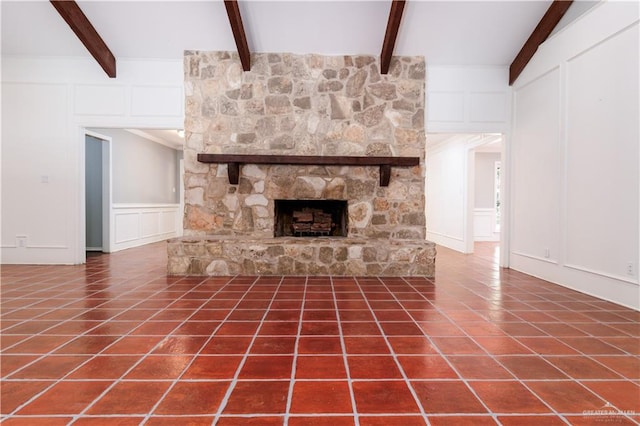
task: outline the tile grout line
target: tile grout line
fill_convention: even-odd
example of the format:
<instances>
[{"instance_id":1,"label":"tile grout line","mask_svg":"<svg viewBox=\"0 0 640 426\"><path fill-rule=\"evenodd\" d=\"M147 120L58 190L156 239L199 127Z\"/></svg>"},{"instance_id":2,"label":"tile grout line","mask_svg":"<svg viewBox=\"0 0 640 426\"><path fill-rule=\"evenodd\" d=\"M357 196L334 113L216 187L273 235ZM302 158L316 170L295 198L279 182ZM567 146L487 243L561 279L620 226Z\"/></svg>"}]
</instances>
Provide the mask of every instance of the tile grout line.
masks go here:
<instances>
[{"instance_id":1,"label":"tile grout line","mask_svg":"<svg viewBox=\"0 0 640 426\"><path fill-rule=\"evenodd\" d=\"M486 410L493 419L498 423L500 423L496 415L478 395L475 390L470 385L467 380L459 371L448 358L447 356L432 339L419 325L413 316L407 311L405 307L397 297L396 295L391 292L394 298L416 326L421 330L422 335L426 337L432 346L440 356L455 373ZM435 309L452 323L456 325L461 331L469 337L465 330L460 327L458 327L456 321L452 321L450 317L444 313L441 309L434 305ZM402 278L403 281L411 288L419 294L421 294L421 292L417 290L413 284ZM481 345L478 345L482 350L488 353ZM437 284L433 283L434 287ZM510 374L512 373L508 370L507 370ZM425 300L429 301L426 297Z\"/></svg>"},{"instance_id":2,"label":"tile grout line","mask_svg":"<svg viewBox=\"0 0 640 426\"><path fill-rule=\"evenodd\" d=\"M300 313L294 346L294 350L292 366L292 370L286 405L283 426L288 426L289 418L291 411L291 407L293 396L297 364L298 354L298 345L300 340L302 328L304 311L305 309L308 280L308 276L305 276L304 287L300 309Z\"/></svg>"},{"instance_id":3,"label":"tile grout line","mask_svg":"<svg viewBox=\"0 0 640 426\"><path fill-rule=\"evenodd\" d=\"M6 416L9 417L15 415L18 411L26 406L58 384L62 382L65 378L79 369L94 359L99 356L99 352L98 354L93 354L85 361L61 377L52 381L53 383L34 395L22 404L17 407L10 413ZM50 356L55 356L53 352L85 335L82 334L54 348L33 362L35 362ZM120 336L120 338L115 340L100 351L101 352L108 348L124 337L125 336ZM146 355L144 355L139 362L136 362L130 369L134 368ZM27 366L25 366L13 372L20 371ZM61 323L64 323L71 320L69 318ZM90 354L75 354L78 355L88 355ZM131 370L127 370L124 374L126 374ZM67 355L75 355L73 354L64 354ZM154 293L157 294L160 290Z\"/></svg>"},{"instance_id":4,"label":"tile grout line","mask_svg":"<svg viewBox=\"0 0 640 426\"><path fill-rule=\"evenodd\" d=\"M351 377L348 361L348 356L346 348L344 333L340 316L340 310L338 305L338 301L335 289L334 277L330 277L330 281L332 293L332 299L335 307L340 343L347 382L349 391L355 426L360 426L360 414L358 411L355 396L355 392L353 388L353 380ZM355 277L353 277L354 284L357 285Z\"/></svg>"},{"instance_id":5,"label":"tile grout line","mask_svg":"<svg viewBox=\"0 0 640 426\"><path fill-rule=\"evenodd\" d=\"M159 347L171 332L164 333L165 339L161 339L143 355L117 379L113 380L111 384L99 395L90 402L79 414L75 415L73 421L69 424L72 424L84 416L85 413L112 390L116 386L125 380L124 377L131 372L151 356L153 351ZM155 407L166 395L174 386L178 379L165 380L172 383L158 401L147 413L141 423L144 424L152 411ZM172 331L177 330L180 326L184 324L204 306L205 302L190 315L172 329ZM130 335L131 331L122 336L111 344L101 350L96 356L98 356L110 347L114 345L125 337ZM148 301L152 297L166 290L167 289L161 289L148 296L144 301ZM182 375L192 363L196 355L193 355L192 360L184 367ZM209 301L225 287L223 286L210 296ZM153 316L141 322L141 325L148 323ZM203 278L200 283L195 286L196 288L204 282L207 278ZM165 311L168 307L163 307L160 312ZM171 284L169 287L178 283L180 280ZM124 311L126 312L134 308L132 307ZM229 283L234 279L231 277Z\"/></svg>"},{"instance_id":6,"label":"tile grout line","mask_svg":"<svg viewBox=\"0 0 640 426\"><path fill-rule=\"evenodd\" d=\"M31 336L31 337L40 336L66 336L66 334L43 334L47 331L73 321L79 321L75 319L91 311L98 308L103 304L113 300L107 300L99 305L98 305L85 310L81 313L61 321L51 326L46 328ZM34 321L49 321L45 319L37 319L43 316L60 309L64 309L65 306L77 303L82 300L90 299L94 294L99 293L103 290L93 292L89 295L85 295L80 298L76 298L63 305L55 307L40 315L34 318L23 321L10 327L9 329ZM103 325L107 322L113 321L114 316L106 320L102 320L100 323L78 335L72 335L74 338L60 345L62 346L72 342L82 336L93 336L88 333ZM153 281L153 279L141 284L122 294L124 295L147 285ZM23 340L1 350L2 355L9 355L4 351L25 342ZM144 302L138 302L116 315L116 317L132 309ZM150 297L164 290L157 290L154 294L149 296ZM117 287L122 285L120 282ZM59 346L52 350L60 348ZM132 279L127 280L132 282ZM72 293L72 290L67 291ZM5 333L7 330L3 330ZM145 322L149 320L148 318Z\"/></svg>"},{"instance_id":7,"label":"tile grout line","mask_svg":"<svg viewBox=\"0 0 640 426\"><path fill-rule=\"evenodd\" d=\"M576 384L598 398L606 402L600 395L586 386L582 383L583 379L575 378L557 367L543 356L531 348L525 343L521 342L518 338L514 338L517 342L531 351L546 363L566 376L570 379L531 379L529 380L516 378L525 388L539 399L557 415L561 419L567 423L566 415L576 415L573 413L560 413L552 407L547 402L528 386L526 382L535 382L539 381L550 382L572 382ZM590 360L599 364L608 370L616 374L619 374L593 358L594 354L588 354L569 343L566 343L569 347L577 352L580 356ZM551 334L547 331L537 326L535 321L530 321L521 318L523 322L535 328L544 333L544 338L553 338L562 343L556 334ZM562 319L549 314L554 318L558 320L552 323L559 322L557 323L569 326L581 332L584 332L577 327L572 327L568 321ZM591 311L581 311L566 307L559 303L552 301L564 310L556 310L560 312L568 311L573 312L593 312ZM511 373L510 369L497 359L495 355L485 350L494 361ZM607 324L591 316L585 315L593 321L584 323L589 324L594 322L598 324L607 326ZM527 305L532 307L531 311L546 313L546 309L537 307L535 305L527 304ZM593 338L601 341L602 339L587 332L587 336L574 336L578 338L584 337L589 338ZM634 356L623 349L615 347L614 345L609 345L624 352L620 355ZM483 345L478 344L473 337L468 334L464 329L461 330L476 344L481 347ZM471 310L475 312L477 310L463 302L464 305ZM610 379L601 379L593 381L607 381ZM626 381L634 382L627 378L622 378ZM567 357L575 356L577 355L568 354ZM511 338L515 337L508 334L507 336ZM529 355L523 354L522 356L531 356ZM537 336L528 336L534 338ZM520 337L527 337L525 336L517 336ZM479 297L483 297L480 294Z\"/></svg>"},{"instance_id":8,"label":"tile grout line","mask_svg":"<svg viewBox=\"0 0 640 426\"><path fill-rule=\"evenodd\" d=\"M216 425L220 419L225 408L228 403L229 399L239 380L239 376L248 358L253 345L268 314L281 286L284 279L284 276L280 278L280 282L274 291L268 306L266 308L262 318L259 322L258 326L251 339L241 361L236 369L234 376L231 380L223 397L220 402L212 423L212 425ZM253 286L260 280L261 276L257 276ZM250 289L248 289L238 303L247 295Z\"/></svg>"},{"instance_id":9,"label":"tile grout line","mask_svg":"<svg viewBox=\"0 0 640 426\"><path fill-rule=\"evenodd\" d=\"M423 419L427 425L431 424L429 420L422 404L415 390L402 366L397 357L397 355L393 347L389 341L386 333L382 327L374 309L373 309L367 296L363 289L363 285L357 277L355 277L356 284L360 290L361 295L363 296L364 300L367 305L377 327L389 350L391 355L403 378L403 382L407 387L411 394ZM385 286L386 290L390 293L388 288L380 277L375 277L381 284Z\"/></svg>"},{"instance_id":10,"label":"tile grout line","mask_svg":"<svg viewBox=\"0 0 640 426\"><path fill-rule=\"evenodd\" d=\"M515 381L519 382L524 387L546 406L562 420L566 423L566 419L562 416L551 406L534 392L520 379L497 359L495 355L488 351L463 329L459 327L464 334L480 348L495 362L503 368L514 377ZM465 378L449 360L447 356L439 349L431 339L427 336L431 342L443 358L462 380L472 394L476 397L492 416L496 422L499 422L497 414L492 412L492 411L480 397L469 383L470 380ZM439 313L447 318L455 325L456 321L452 321L445 311L436 307L441 312ZM411 287L415 290L414 286L403 278L402 279ZM423 333L426 337L426 334L423 329Z\"/></svg>"}]
</instances>

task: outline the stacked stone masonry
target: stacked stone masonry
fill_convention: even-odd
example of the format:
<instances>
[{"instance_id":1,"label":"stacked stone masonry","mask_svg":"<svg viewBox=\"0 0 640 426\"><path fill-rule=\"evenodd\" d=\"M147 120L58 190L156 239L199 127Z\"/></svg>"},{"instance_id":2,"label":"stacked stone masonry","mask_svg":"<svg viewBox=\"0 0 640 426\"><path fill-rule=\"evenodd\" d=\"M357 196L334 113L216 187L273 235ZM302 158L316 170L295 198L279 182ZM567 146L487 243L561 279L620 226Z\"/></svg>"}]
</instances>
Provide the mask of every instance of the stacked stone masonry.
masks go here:
<instances>
[{"instance_id":1,"label":"stacked stone masonry","mask_svg":"<svg viewBox=\"0 0 640 426\"><path fill-rule=\"evenodd\" d=\"M348 251L366 241L361 247L383 253L393 247L404 252L409 246L415 249L411 259L422 258L427 251L435 256L433 245L425 240L424 183L424 101L425 63L422 57L396 57L392 61L388 75L380 75L378 60L372 56L335 56L280 54L252 54L250 72L243 72L237 53L186 51L185 56L185 197L184 238L171 241L169 248L169 272L176 274L269 273L277 274L296 273L376 274L391 270L395 257L390 254L371 257L323 263L320 253ZM348 200L348 237L329 242L309 238L286 242L274 238L274 203L275 199ZM226 164L205 164L197 162L197 153L291 155L416 156L421 158L421 166L409 168L393 168L389 187L379 187L379 167L242 165L238 186L228 184ZM294 256L279 255L274 261L283 268L265 267L252 253L250 247L264 247L279 252L307 253L312 246L317 267ZM226 247L236 246L243 259L218 257L209 251L198 260L190 254L198 247L211 247L216 238ZM422 267L408 268L406 275L433 275L433 263L431 258L431 273Z\"/></svg>"}]
</instances>

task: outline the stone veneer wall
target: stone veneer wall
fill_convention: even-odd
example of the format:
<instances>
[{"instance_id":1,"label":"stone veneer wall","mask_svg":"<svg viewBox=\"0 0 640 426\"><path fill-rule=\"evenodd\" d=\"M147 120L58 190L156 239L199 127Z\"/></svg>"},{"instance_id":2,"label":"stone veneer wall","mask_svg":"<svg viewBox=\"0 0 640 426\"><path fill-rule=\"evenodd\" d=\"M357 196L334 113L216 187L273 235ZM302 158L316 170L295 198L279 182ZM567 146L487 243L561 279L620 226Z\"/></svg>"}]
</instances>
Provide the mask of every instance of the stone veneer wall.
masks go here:
<instances>
[{"instance_id":1,"label":"stone veneer wall","mask_svg":"<svg viewBox=\"0 0 640 426\"><path fill-rule=\"evenodd\" d=\"M186 121L185 168L185 236L238 235L258 237L273 237L274 199L346 199L349 203L349 236L401 239L425 239L424 196L424 99L425 63L422 57L394 57L388 75L379 75L377 59L372 56L346 56L328 57L316 55L274 54L252 54L250 72L243 72L236 52L187 52L185 58ZM200 152L219 153L289 155L368 155L419 156L423 165L412 168L393 168L389 187L379 187L379 169L375 167L335 167L246 165L241 168L239 185L229 185L225 165L197 163L196 156Z\"/></svg>"},{"instance_id":2,"label":"stone veneer wall","mask_svg":"<svg viewBox=\"0 0 640 426\"><path fill-rule=\"evenodd\" d=\"M242 72L237 52L186 52L185 56L186 132L185 152L185 236L169 242L168 273L221 275L236 274L434 275L436 245L425 240L424 189L424 100L425 66L423 57L394 57L388 75L380 75L376 58L372 56L335 56L280 54L252 54L250 72ZM409 168L392 168L390 186L379 187L379 167L242 165L238 185L229 185L226 165L198 163L197 153L351 156L418 156L421 160L421 166ZM275 199L348 199L349 225L348 238L273 238Z\"/></svg>"}]
</instances>

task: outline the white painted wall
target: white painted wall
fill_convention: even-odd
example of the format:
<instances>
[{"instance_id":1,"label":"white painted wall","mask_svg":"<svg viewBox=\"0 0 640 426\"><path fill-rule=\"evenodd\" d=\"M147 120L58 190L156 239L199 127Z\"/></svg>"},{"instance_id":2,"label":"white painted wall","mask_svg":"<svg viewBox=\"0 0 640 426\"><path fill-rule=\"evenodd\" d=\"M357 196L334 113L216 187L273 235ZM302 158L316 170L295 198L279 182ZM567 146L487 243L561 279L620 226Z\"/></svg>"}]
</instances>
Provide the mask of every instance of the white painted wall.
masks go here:
<instances>
[{"instance_id":1,"label":"white painted wall","mask_svg":"<svg viewBox=\"0 0 640 426\"><path fill-rule=\"evenodd\" d=\"M179 203L178 195L179 169L178 151L123 129L114 129L94 128L93 131L112 137L112 161L113 203L122 203L147 204L151 203L164 204L174 204Z\"/></svg>"},{"instance_id":2,"label":"white painted wall","mask_svg":"<svg viewBox=\"0 0 640 426\"><path fill-rule=\"evenodd\" d=\"M605 2L593 8L544 43L514 85L513 102L514 125L511 140L510 168L512 172L511 191L512 232L510 262L512 268L613 302L640 309L640 289L638 280L639 250L640 113L639 102L639 11L637 2Z\"/></svg>"},{"instance_id":3,"label":"white painted wall","mask_svg":"<svg viewBox=\"0 0 640 426\"><path fill-rule=\"evenodd\" d=\"M427 66L426 75L426 133L507 133L509 129L510 115L510 88L508 84L508 67L477 67Z\"/></svg>"},{"instance_id":4,"label":"white painted wall","mask_svg":"<svg viewBox=\"0 0 640 426\"><path fill-rule=\"evenodd\" d=\"M444 145L430 150L426 157L426 235L427 239L441 245L460 251L464 251L464 224L465 178L466 171L465 158L466 151L464 138L454 138L454 140L446 141Z\"/></svg>"},{"instance_id":5,"label":"white painted wall","mask_svg":"<svg viewBox=\"0 0 640 426\"><path fill-rule=\"evenodd\" d=\"M42 58L2 57L2 212L1 263L75 264L85 262L84 190L84 127L150 128L182 128L184 119L183 107L184 103L182 61L118 60L118 79L109 79L92 58Z\"/></svg>"},{"instance_id":6,"label":"white painted wall","mask_svg":"<svg viewBox=\"0 0 640 426\"><path fill-rule=\"evenodd\" d=\"M495 189L495 164L501 160L501 154L493 152L478 152L477 149L475 153L474 188L473 236L475 241L498 241L500 238L500 233L496 230Z\"/></svg>"},{"instance_id":7,"label":"white painted wall","mask_svg":"<svg viewBox=\"0 0 640 426\"><path fill-rule=\"evenodd\" d=\"M501 160L501 153L479 152L475 151L475 199L474 208L493 208L495 201L495 163Z\"/></svg>"}]
</instances>

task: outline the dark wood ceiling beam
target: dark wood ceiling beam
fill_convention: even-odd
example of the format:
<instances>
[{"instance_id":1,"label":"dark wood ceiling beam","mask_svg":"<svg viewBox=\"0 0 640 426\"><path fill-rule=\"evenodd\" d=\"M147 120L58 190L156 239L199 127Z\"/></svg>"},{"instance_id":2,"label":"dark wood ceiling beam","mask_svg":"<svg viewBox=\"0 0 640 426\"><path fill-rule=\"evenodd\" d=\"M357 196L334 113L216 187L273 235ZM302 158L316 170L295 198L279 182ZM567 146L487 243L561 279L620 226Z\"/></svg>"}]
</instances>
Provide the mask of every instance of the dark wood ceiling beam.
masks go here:
<instances>
[{"instance_id":1,"label":"dark wood ceiling beam","mask_svg":"<svg viewBox=\"0 0 640 426\"><path fill-rule=\"evenodd\" d=\"M50 2L60 15L66 22L79 39L110 78L116 78L116 59L110 50L76 2L71 0L50 0Z\"/></svg>"},{"instance_id":2,"label":"dark wood ceiling beam","mask_svg":"<svg viewBox=\"0 0 640 426\"><path fill-rule=\"evenodd\" d=\"M384 74L388 73L393 52L405 4L405 0L392 0L387 26L380 57L381 67L380 73Z\"/></svg>"},{"instance_id":3,"label":"dark wood ceiling beam","mask_svg":"<svg viewBox=\"0 0 640 426\"><path fill-rule=\"evenodd\" d=\"M511 64L509 70L509 85L512 85L527 65L539 47L548 37L572 4L574 0L554 0L530 36L525 43L516 57Z\"/></svg>"},{"instance_id":4,"label":"dark wood ceiling beam","mask_svg":"<svg viewBox=\"0 0 640 426\"><path fill-rule=\"evenodd\" d=\"M246 71L250 71L250 53L239 8L239 3L235 0L225 0L224 2L231 27L239 55L243 70Z\"/></svg>"}]
</instances>

